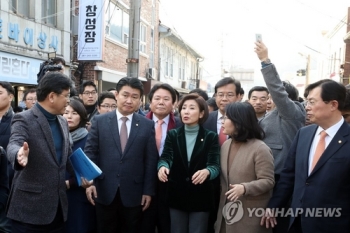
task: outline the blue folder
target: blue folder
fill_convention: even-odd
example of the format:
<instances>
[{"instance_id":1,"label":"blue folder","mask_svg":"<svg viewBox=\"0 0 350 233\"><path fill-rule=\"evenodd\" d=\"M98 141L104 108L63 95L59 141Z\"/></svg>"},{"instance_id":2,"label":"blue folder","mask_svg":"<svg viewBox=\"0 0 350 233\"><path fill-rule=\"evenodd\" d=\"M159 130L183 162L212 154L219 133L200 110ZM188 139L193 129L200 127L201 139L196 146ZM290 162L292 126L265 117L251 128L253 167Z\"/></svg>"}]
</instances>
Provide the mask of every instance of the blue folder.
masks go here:
<instances>
[{"instance_id":1,"label":"blue folder","mask_svg":"<svg viewBox=\"0 0 350 233\"><path fill-rule=\"evenodd\" d=\"M70 157L69 157L75 172L76 178L79 186L81 186L81 177L83 177L89 181L94 179L101 175L102 173L101 169L94 163L88 158L81 148L79 148L73 152Z\"/></svg>"}]
</instances>

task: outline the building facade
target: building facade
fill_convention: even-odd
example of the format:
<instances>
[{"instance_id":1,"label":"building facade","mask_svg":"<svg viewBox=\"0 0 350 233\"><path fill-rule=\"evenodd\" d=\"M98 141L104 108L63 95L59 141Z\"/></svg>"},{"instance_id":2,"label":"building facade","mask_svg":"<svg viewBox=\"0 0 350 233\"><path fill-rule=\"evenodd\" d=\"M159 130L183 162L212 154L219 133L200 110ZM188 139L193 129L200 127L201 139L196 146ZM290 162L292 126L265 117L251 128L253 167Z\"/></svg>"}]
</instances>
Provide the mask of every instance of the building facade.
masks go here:
<instances>
[{"instance_id":1,"label":"building facade","mask_svg":"<svg viewBox=\"0 0 350 233\"><path fill-rule=\"evenodd\" d=\"M201 82L202 72L201 66L200 62L203 61L203 57L192 47L187 43L172 29L165 25L161 24L159 26L159 69L158 73L159 78L158 81L169 84L182 93L187 93L191 90L196 88L203 87L204 82Z\"/></svg>"},{"instance_id":2,"label":"building facade","mask_svg":"<svg viewBox=\"0 0 350 233\"><path fill-rule=\"evenodd\" d=\"M71 50L70 52L71 38L70 30L71 8L71 0L28 0L24 1L20 0L0 1L0 74L1 80L10 82L14 87L16 92L15 101L15 106L21 101L24 90L37 85L37 73L39 72L40 64L48 59L50 55L65 58L66 64L70 65ZM65 72L69 75L69 67L66 67Z\"/></svg>"},{"instance_id":3,"label":"building facade","mask_svg":"<svg viewBox=\"0 0 350 233\"><path fill-rule=\"evenodd\" d=\"M77 49L75 48L73 57L78 66L74 74L76 78L76 84L79 85L85 80L92 80L97 84L100 92L111 88L115 88L117 82L122 78L127 76L127 66L129 33L130 2L121 0L113 0L109 1L105 1L104 10L104 49L102 61L77 61ZM158 8L158 1L154 0L145 0L141 2L141 15L139 47L139 79L144 83L145 87L150 86L146 84L154 71L155 74L158 69L158 23L159 19ZM78 17L79 1L75 0L76 9L74 15L75 22ZM75 37L76 42L78 38L78 31L73 29L73 33ZM149 91L146 87L145 94Z\"/></svg>"}]
</instances>

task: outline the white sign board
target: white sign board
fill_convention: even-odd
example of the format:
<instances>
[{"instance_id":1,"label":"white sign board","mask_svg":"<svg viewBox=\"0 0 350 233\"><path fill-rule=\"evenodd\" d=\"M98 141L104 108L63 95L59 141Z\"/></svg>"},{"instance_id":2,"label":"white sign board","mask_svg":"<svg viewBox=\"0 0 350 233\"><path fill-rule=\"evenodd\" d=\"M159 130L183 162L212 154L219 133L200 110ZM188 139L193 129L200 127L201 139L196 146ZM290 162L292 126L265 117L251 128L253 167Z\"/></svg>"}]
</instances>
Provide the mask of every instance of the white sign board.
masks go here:
<instances>
[{"instance_id":1,"label":"white sign board","mask_svg":"<svg viewBox=\"0 0 350 233\"><path fill-rule=\"evenodd\" d=\"M106 1L100 0L79 0L79 20L78 43L77 60L101 61L103 56L104 29L104 14L105 16L104 3Z\"/></svg>"}]
</instances>

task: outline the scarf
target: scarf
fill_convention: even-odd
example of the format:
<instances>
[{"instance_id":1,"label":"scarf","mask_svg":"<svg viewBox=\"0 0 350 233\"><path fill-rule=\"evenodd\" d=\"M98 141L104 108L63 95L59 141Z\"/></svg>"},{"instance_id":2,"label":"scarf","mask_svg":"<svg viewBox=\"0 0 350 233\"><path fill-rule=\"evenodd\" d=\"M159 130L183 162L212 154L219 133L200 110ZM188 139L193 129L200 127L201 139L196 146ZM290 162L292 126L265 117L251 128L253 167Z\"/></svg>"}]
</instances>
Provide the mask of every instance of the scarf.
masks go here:
<instances>
[{"instance_id":1,"label":"scarf","mask_svg":"<svg viewBox=\"0 0 350 233\"><path fill-rule=\"evenodd\" d=\"M82 127L80 128L79 128L71 132L70 133L70 139L72 143L73 143L80 140L81 139L85 137L88 133L87 129L83 127Z\"/></svg>"}]
</instances>

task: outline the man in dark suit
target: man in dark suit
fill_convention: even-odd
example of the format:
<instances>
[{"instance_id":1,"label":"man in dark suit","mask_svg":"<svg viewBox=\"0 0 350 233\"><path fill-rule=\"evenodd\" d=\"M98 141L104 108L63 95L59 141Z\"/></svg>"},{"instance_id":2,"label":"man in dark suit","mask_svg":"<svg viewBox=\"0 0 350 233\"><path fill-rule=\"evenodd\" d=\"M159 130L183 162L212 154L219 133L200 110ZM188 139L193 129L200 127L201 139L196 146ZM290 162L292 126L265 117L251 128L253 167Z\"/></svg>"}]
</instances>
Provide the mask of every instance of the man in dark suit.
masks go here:
<instances>
[{"instance_id":1,"label":"man in dark suit","mask_svg":"<svg viewBox=\"0 0 350 233\"><path fill-rule=\"evenodd\" d=\"M183 125L179 118L174 116L173 110L176 99L176 94L174 89L168 84L155 84L148 95L150 103L150 112L147 113L146 118L151 119L154 123L155 132L161 132L155 135L159 156L161 156L168 131L172 129L177 128ZM170 233L170 216L167 195L168 184L159 181L157 177L154 178L157 180L157 191L155 196L154 196L149 209L144 212L142 222L142 233L153 233L157 230L158 233ZM160 131L156 131L159 127ZM159 124L161 120L162 124Z\"/></svg>"},{"instance_id":2,"label":"man in dark suit","mask_svg":"<svg viewBox=\"0 0 350 233\"><path fill-rule=\"evenodd\" d=\"M86 193L90 202L96 206L97 226L98 232L102 233L115 232L138 232L141 224L142 211L145 211L149 207L151 200L151 196L155 195L156 180L154 178L157 172L158 153L156 148L154 122L138 114L135 114L135 110L139 107L140 99L143 94L143 86L140 80L136 78L122 78L117 84L117 92L116 96L117 102L117 107L116 111L111 112L95 116L92 125L84 150L88 157L100 167L103 172L101 176L94 180L94 185L86 189Z\"/></svg>"},{"instance_id":3,"label":"man in dark suit","mask_svg":"<svg viewBox=\"0 0 350 233\"><path fill-rule=\"evenodd\" d=\"M68 207L66 193L66 184L65 180L66 166L68 164L68 157L71 153L69 138L69 133L67 121L61 116L69 102L71 82L67 76L59 72L49 72L40 80L37 90L37 96L38 102L29 110L14 115L12 122L11 135L7 149L7 156L15 171L10 196L8 203L8 211L7 215L12 221L12 232L63 232L64 221L66 220Z\"/></svg>"},{"instance_id":4,"label":"man in dark suit","mask_svg":"<svg viewBox=\"0 0 350 233\"><path fill-rule=\"evenodd\" d=\"M227 138L223 133L221 129L223 118L225 115L225 108L229 103L239 101L241 86L239 81L229 77L221 79L217 82L214 89L215 91L215 99L218 109L219 110L210 112L209 117L203 125L203 127L209 130L213 131L219 135L219 141L220 147ZM208 224L208 233L214 233L214 226L216 219L218 210L220 195L220 181L219 176L213 180L215 192L214 191L215 199L215 203L213 208L210 214Z\"/></svg>"},{"instance_id":5,"label":"man in dark suit","mask_svg":"<svg viewBox=\"0 0 350 233\"><path fill-rule=\"evenodd\" d=\"M261 223L269 227L274 227L277 223L275 217L279 214L285 214L287 210L277 212L275 208L283 208L292 197L291 209L293 213L290 220L289 228L289 232L335 232L340 233L345 232L349 232L350 226L350 159L349 155L350 147L350 128L344 120L342 116L346 92L345 87L341 84L329 79L325 79L309 85L305 91L307 97L306 104L307 116L313 124L309 126L301 128L298 132L292 144L283 170L272 197L269 202L266 214L262 219ZM332 210L334 214L329 214Z\"/></svg>"}]
</instances>

